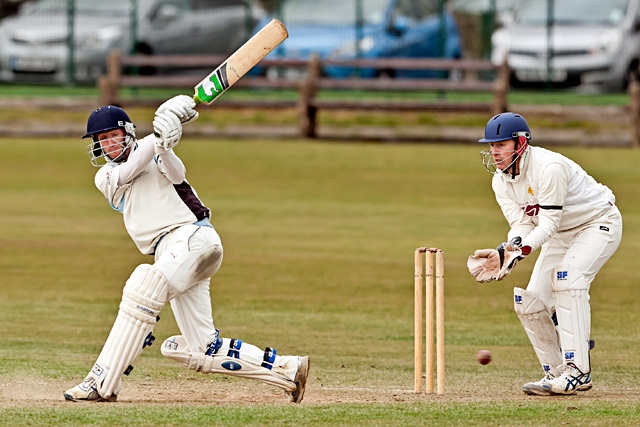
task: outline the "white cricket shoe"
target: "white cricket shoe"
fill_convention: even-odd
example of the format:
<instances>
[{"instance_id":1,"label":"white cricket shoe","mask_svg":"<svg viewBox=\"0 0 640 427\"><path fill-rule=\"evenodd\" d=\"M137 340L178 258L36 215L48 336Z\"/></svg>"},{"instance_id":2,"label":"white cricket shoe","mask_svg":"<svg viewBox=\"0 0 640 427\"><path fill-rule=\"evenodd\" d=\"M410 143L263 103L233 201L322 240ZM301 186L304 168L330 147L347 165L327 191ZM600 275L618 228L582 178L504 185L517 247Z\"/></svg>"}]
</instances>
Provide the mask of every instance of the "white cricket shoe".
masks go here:
<instances>
[{"instance_id":1,"label":"white cricket shoe","mask_svg":"<svg viewBox=\"0 0 640 427\"><path fill-rule=\"evenodd\" d=\"M543 382L543 388L549 392L549 394L560 395L569 395L576 394L577 391L587 391L592 388L590 372L584 373L577 368L573 363L570 363L565 366L561 367L561 374L555 378Z\"/></svg>"},{"instance_id":2,"label":"white cricket shoe","mask_svg":"<svg viewBox=\"0 0 640 427\"><path fill-rule=\"evenodd\" d=\"M80 384L68 390L63 393L64 397L67 401L75 401L73 402L81 401L104 402L115 402L118 396L114 394L107 398L103 398L97 391L95 378L89 376Z\"/></svg>"},{"instance_id":3,"label":"white cricket shoe","mask_svg":"<svg viewBox=\"0 0 640 427\"><path fill-rule=\"evenodd\" d=\"M309 368L310 360L308 356L302 356L297 359L299 364L293 381L296 385L296 390L291 392L285 391L285 395L288 396L290 402L296 403L300 403L302 401L305 390L307 378L309 373Z\"/></svg>"},{"instance_id":4,"label":"white cricket shoe","mask_svg":"<svg viewBox=\"0 0 640 427\"><path fill-rule=\"evenodd\" d=\"M532 395L545 396L552 395L548 390L544 388L544 384L548 381L552 380L555 378L553 374L549 372L541 380L534 382L529 382L523 385L523 392L528 395Z\"/></svg>"}]
</instances>

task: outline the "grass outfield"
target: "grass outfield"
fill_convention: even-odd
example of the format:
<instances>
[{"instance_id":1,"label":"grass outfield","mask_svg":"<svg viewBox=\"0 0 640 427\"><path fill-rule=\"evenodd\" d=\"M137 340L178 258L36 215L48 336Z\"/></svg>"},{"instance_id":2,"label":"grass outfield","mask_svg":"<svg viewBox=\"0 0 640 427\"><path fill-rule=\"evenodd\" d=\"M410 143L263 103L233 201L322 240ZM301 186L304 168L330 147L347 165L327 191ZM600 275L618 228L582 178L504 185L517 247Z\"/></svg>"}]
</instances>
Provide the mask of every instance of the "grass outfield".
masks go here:
<instances>
[{"instance_id":1,"label":"grass outfield","mask_svg":"<svg viewBox=\"0 0 640 427\"><path fill-rule=\"evenodd\" d=\"M480 163L479 146L461 145L364 144L192 139L187 134L176 150L188 167L188 179L213 212L213 222L223 239L226 260L211 285L215 320L224 337L237 337L262 347L275 346L280 354L309 354L313 360L305 400L299 405L287 404L280 390L246 380L193 373L160 355L160 342L179 331L167 305L155 330L156 344L142 354L114 404L76 404L63 402L62 391L80 382L95 360L113 323L124 282L136 265L152 260L140 254L124 231L120 215L111 209L93 184L93 172L80 140L0 139L0 331L0 425L82 426L87 425L212 425L495 426L619 426L640 425L640 388L638 255L640 251L640 201L637 197L640 151L631 149L558 148L615 191L625 224L622 246L596 279L591 292L594 390L575 396L549 399L524 396L521 384L541 378L541 369L512 307L512 287L525 285L534 260L527 259L503 282L478 285L465 269L466 257L478 248L497 246L504 238L508 229L490 190L490 176ZM442 396L413 394L413 250L418 246L440 246L446 254L446 394ZM491 349L494 361L483 367L473 359L479 349Z\"/></svg>"}]
</instances>

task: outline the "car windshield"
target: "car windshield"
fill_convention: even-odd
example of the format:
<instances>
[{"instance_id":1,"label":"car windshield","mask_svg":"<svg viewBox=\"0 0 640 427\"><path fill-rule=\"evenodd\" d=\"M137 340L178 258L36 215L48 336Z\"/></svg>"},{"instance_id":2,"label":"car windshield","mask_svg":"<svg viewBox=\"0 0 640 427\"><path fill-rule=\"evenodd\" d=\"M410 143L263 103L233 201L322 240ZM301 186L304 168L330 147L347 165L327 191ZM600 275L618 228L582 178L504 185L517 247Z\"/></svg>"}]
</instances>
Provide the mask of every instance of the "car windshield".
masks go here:
<instances>
[{"instance_id":1,"label":"car windshield","mask_svg":"<svg viewBox=\"0 0 640 427\"><path fill-rule=\"evenodd\" d=\"M77 13L88 13L100 15L126 15L130 13L132 3L131 0L111 0L104 2L93 0L74 0L74 8ZM39 14L55 14L67 12L67 1L63 0L40 0L30 5L30 13Z\"/></svg>"},{"instance_id":2,"label":"car windshield","mask_svg":"<svg viewBox=\"0 0 640 427\"><path fill-rule=\"evenodd\" d=\"M554 10L551 18L553 23L557 25L586 25L590 24L615 25L622 21L627 11L629 0L601 0L595 1L575 0L556 0L554 3ZM546 23L548 18L547 13L547 8L548 0L532 0L529 2L523 3L523 7L518 11L516 19L518 23L529 25L540 25Z\"/></svg>"},{"instance_id":3,"label":"car windshield","mask_svg":"<svg viewBox=\"0 0 640 427\"><path fill-rule=\"evenodd\" d=\"M291 0L283 3L281 16L286 24L304 24L337 25L352 24L356 22L357 2L341 0ZM362 6L362 18L365 25L369 25L380 24L384 18L385 9L390 0L365 0L361 2Z\"/></svg>"}]
</instances>

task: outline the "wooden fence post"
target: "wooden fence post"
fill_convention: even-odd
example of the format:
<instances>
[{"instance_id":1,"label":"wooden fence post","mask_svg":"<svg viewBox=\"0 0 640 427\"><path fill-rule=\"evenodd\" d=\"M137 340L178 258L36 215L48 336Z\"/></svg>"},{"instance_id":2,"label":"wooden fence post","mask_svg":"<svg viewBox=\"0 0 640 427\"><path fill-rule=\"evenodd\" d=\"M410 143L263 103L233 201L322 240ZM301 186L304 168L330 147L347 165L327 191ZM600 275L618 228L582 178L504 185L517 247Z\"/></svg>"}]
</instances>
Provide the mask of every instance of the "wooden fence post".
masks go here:
<instances>
[{"instance_id":1,"label":"wooden fence post","mask_svg":"<svg viewBox=\"0 0 640 427\"><path fill-rule=\"evenodd\" d=\"M628 87L628 91L630 99L630 115L632 132L631 141L631 146L636 147L640 146L640 82L638 82L638 72L632 72L630 75L630 79Z\"/></svg>"},{"instance_id":2,"label":"wooden fence post","mask_svg":"<svg viewBox=\"0 0 640 427\"><path fill-rule=\"evenodd\" d=\"M104 76L100 76L98 80L98 86L100 93L100 99L101 105L117 105L119 101L118 100L119 85L121 73L121 55L119 51L114 49L109 54L107 57L107 74Z\"/></svg>"},{"instance_id":3,"label":"wooden fence post","mask_svg":"<svg viewBox=\"0 0 640 427\"><path fill-rule=\"evenodd\" d=\"M313 54L309 61L307 69L307 78L301 84L299 92L298 110L299 120L299 132L301 137L312 138L316 137L316 131L317 107L312 102L316 95L320 73L320 62L317 54Z\"/></svg>"},{"instance_id":4,"label":"wooden fence post","mask_svg":"<svg viewBox=\"0 0 640 427\"><path fill-rule=\"evenodd\" d=\"M508 103L507 99L510 83L510 70L507 59L506 57L498 69L498 75L495 81L494 90L494 101L492 109L494 115L508 111Z\"/></svg>"}]
</instances>

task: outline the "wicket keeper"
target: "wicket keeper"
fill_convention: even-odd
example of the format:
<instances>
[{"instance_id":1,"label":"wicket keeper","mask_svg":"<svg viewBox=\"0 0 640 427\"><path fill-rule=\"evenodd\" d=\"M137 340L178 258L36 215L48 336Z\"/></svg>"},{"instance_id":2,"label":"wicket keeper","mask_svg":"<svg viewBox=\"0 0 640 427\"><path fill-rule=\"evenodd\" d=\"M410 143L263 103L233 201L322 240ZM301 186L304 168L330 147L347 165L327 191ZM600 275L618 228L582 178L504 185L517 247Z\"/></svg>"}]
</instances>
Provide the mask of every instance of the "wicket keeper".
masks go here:
<instances>
[{"instance_id":1,"label":"wicket keeper","mask_svg":"<svg viewBox=\"0 0 640 427\"><path fill-rule=\"evenodd\" d=\"M478 142L488 144L489 149L481 153L483 163L489 172L493 174L492 187L497 201L510 227L506 240L495 249L477 250L468 260L469 271L480 283L503 279L517 263L539 247L540 252L526 289L514 287L514 307L543 369L543 379L522 385L524 393L531 395L568 395L590 390L592 386L592 371L589 354L593 343L590 338L591 320L589 289L599 271L620 245L623 225L613 192L586 173L578 164L561 154L530 144L532 136L528 123L522 115L510 112L496 115L488 121L483 138Z\"/></svg>"}]
</instances>

